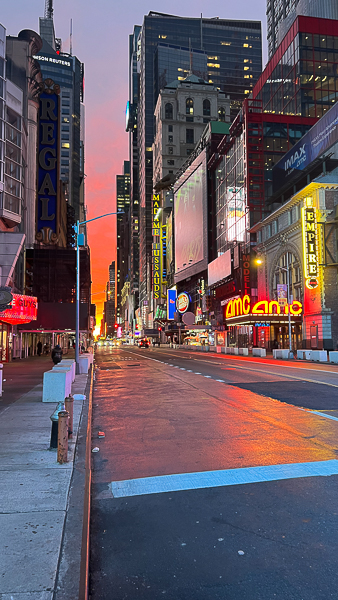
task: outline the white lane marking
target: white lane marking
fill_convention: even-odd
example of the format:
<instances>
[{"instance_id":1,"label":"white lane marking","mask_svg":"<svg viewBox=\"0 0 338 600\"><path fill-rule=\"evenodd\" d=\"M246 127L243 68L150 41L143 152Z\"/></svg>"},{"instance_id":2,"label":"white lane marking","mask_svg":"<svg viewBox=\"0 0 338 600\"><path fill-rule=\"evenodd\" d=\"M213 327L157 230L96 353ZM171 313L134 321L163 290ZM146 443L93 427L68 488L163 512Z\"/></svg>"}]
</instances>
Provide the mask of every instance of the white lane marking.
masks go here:
<instances>
[{"instance_id":1,"label":"white lane marking","mask_svg":"<svg viewBox=\"0 0 338 600\"><path fill-rule=\"evenodd\" d=\"M193 374L202 375L200 374L202 373L196 372Z\"/></svg>"},{"instance_id":2,"label":"white lane marking","mask_svg":"<svg viewBox=\"0 0 338 600\"><path fill-rule=\"evenodd\" d=\"M187 370L187 372L192 372L192 370Z\"/></svg>"},{"instance_id":3,"label":"white lane marking","mask_svg":"<svg viewBox=\"0 0 338 600\"><path fill-rule=\"evenodd\" d=\"M206 378L211 378L211 376L203 376Z\"/></svg>"},{"instance_id":4,"label":"white lane marking","mask_svg":"<svg viewBox=\"0 0 338 600\"><path fill-rule=\"evenodd\" d=\"M239 358L239 359L236 358L233 360L226 358L225 360L221 360L217 362L214 361L201 359L193 357L193 360L217 365L221 365L227 362L234 364L238 362L243 362L251 364L266 365L272 364L268 363L259 361L248 361L244 359ZM303 370L314 372L328 373L334 375L338 376L338 371L325 370L321 369L311 369L306 367L300 366L298 367L290 365L286 362L285 364L276 363L276 367L286 367L290 369ZM329 363L328 366L332 366ZM243 368L242 366L237 368ZM314 364L316 363L311 363Z\"/></svg>"},{"instance_id":5,"label":"white lane marking","mask_svg":"<svg viewBox=\"0 0 338 600\"><path fill-rule=\"evenodd\" d=\"M218 487L282 480L307 477L338 475L338 460L333 460L286 464L252 467L202 472L150 477L121 481L115 481L111 483L112 494L115 498L169 492Z\"/></svg>"},{"instance_id":6,"label":"white lane marking","mask_svg":"<svg viewBox=\"0 0 338 600\"><path fill-rule=\"evenodd\" d=\"M235 368L242 370L273 375L278 377L294 379L295 380L300 380L312 383L322 384L331 387L338 388L338 385L318 380L310 379L304 378L306 377L288 375L264 370L256 369L248 367L242 367L236 365ZM202 360L199 362L205 362L210 364L211 361L206 361ZM213 364L217 364L218 366L222 366L222 363L211 363ZM232 363L233 366L236 363ZM225 365L223 368L227 368ZM289 367L292 368L297 368L295 367ZM198 360L197 358L193 360ZM311 370L310 368L306 370ZM264 363L259 363L262 364ZM328 371L323 371L326 372Z\"/></svg>"},{"instance_id":7,"label":"white lane marking","mask_svg":"<svg viewBox=\"0 0 338 600\"><path fill-rule=\"evenodd\" d=\"M181 368L179 369L185 371L187 369L183 368Z\"/></svg>"},{"instance_id":8,"label":"white lane marking","mask_svg":"<svg viewBox=\"0 0 338 600\"><path fill-rule=\"evenodd\" d=\"M328 415L325 413L319 412L321 411L315 411L301 408L303 409L300 410L302 410L309 413L324 417L325 418L332 420L338 421L338 417L333 417L335 416Z\"/></svg>"},{"instance_id":9,"label":"white lane marking","mask_svg":"<svg viewBox=\"0 0 338 600\"><path fill-rule=\"evenodd\" d=\"M218 379L218 380L215 381L219 382L226 382L224 380Z\"/></svg>"}]
</instances>

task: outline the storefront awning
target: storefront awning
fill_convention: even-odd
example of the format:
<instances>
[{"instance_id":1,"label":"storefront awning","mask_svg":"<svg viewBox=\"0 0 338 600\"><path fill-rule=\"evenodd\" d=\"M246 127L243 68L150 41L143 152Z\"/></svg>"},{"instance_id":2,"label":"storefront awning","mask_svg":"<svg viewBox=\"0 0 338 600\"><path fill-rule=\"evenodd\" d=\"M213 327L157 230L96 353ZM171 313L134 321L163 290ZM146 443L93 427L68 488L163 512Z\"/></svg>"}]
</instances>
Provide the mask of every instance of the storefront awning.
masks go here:
<instances>
[{"instance_id":1,"label":"storefront awning","mask_svg":"<svg viewBox=\"0 0 338 600\"><path fill-rule=\"evenodd\" d=\"M23 245L25 238L25 234L21 233L14 233L0 232L0 286L9 286L11 278Z\"/></svg>"}]
</instances>

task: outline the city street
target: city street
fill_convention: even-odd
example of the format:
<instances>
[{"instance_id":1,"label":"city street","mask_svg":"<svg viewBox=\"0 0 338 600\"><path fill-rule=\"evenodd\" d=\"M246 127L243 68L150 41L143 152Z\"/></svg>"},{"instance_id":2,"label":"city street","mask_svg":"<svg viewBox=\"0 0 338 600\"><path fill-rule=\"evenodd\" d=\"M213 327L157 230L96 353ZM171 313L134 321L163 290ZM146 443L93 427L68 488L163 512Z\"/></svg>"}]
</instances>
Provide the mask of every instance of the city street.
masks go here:
<instances>
[{"instance_id":1,"label":"city street","mask_svg":"<svg viewBox=\"0 0 338 600\"><path fill-rule=\"evenodd\" d=\"M337 436L338 428L338 368L329 365L236 357L161 348L140 349L126 346L119 349L103 348L96 350L97 366L93 400L93 445L100 448L93 456L91 544L91 600L115 599L226 600L319 600L336 597L338 579L336 565L338 545L336 533L337 519L336 500L338 488Z\"/></svg>"}]
</instances>

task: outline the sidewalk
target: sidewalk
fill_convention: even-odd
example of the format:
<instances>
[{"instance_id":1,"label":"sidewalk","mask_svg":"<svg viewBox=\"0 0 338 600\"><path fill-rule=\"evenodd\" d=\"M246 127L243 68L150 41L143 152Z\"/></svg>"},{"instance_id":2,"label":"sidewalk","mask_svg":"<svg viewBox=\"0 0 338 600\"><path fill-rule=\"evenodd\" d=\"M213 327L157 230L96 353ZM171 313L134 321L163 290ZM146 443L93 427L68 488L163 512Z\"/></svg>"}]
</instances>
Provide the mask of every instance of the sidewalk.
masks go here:
<instances>
[{"instance_id":1,"label":"sidewalk","mask_svg":"<svg viewBox=\"0 0 338 600\"><path fill-rule=\"evenodd\" d=\"M52 367L50 357L36 357L5 366L5 392L0 402L0 582L0 600L75 600L79 597L80 571L83 566L83 542L83 526L88 517L84 512L86 484L85 452L88 414L88 407L91 403L91 387L90 376L78 374L72 387L72 394L86 394L87 399L84 403L80 400L74 400L74 435L69 441L68 463L59 466L56 460L56 450L49 450L51 427L50 416L56 407L55 403L42 403L42 373ZM9 394L7 389L8 377L13 380L13 389ZM18 392L26 386L31 388L17 399ZM34 387L30 383L36 378L41 382ZM31 373L27 374L27 366L31 366Z\"/></svg>"}]
</instances>

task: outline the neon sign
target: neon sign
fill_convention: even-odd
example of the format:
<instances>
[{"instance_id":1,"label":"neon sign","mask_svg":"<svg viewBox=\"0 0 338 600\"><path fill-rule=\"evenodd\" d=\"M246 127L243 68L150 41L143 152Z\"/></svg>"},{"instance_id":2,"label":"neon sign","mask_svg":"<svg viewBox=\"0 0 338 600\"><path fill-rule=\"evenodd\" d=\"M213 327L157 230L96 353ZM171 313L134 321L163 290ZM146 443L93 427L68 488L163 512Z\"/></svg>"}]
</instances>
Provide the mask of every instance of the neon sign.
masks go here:
<instances>
[{"instance_id":1,"label":"neon sign","mask_svg":"<svg viewBox=\"0 0 338 600\"><path fill-rule=\"evenodd\" d=\"M306 198L305 205L302 209L303 246L304 256L304 271L306 287L313 289L318 286L319 268L319 251L318 234L316 209L313 205L312 198Z\"/></svg>"},{"instance_id":2,"label":"neon sign","mask_svg":"<svg viewBox=\"0 0 338 600\"><path fill-rule=\"evenodd\" d=\"M276 300L269 301L267 300L262 300L255 303L251 309L251 300L249 295L246 295L241 298L237 298L228 302L226 309L226 320L240 316L245 316L249 315L253 316L258 315L270 316L279 315L288 315L289 313L294 316L299 316L302 312L303 307L301 302L294 300L293 303L282 308Z\"/></svg>"},{"instance_id":3,"label":"neon sign","mask_svg":"<svg viewBox=\"0 0 338 600\"><path fill-rule=\"evenodd\" d=\"M160 241L152 243L153 265L153 295L154 299L159 299L161 295L161 246ZM153 195L153 230L152 232L154 237L159 240L160 232L161 232L159 216L160 210L160 195Z\"/></svg>"},{"instance_id":4,"label":"neon sign","mask_svg":"<svg viewBox=\"0 0 338 600\"><path fill-rule=\"evenodd\" d=\"M23 295L13 294L13 299L9 307L0 313L0 321L2 321L11 324L19 324L28 323L33 320L37 320L37 309L38 305L37 301L37 297Z\"/></svg>"}]
</instances>

